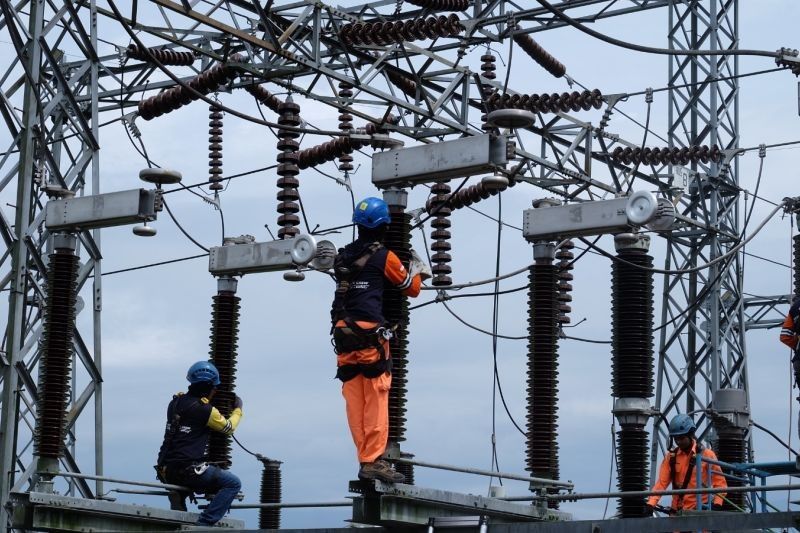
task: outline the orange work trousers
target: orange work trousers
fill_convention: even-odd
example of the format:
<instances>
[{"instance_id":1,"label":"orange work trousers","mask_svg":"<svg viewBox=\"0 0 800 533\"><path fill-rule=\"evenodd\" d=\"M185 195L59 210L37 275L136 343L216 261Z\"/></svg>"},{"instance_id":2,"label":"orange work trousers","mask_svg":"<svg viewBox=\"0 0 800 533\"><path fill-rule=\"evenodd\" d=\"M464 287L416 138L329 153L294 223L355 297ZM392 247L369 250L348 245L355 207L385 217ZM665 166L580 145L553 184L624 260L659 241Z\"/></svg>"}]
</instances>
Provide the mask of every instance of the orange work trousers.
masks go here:
<instances>
[{"instance_id":1,"label":"orange work trousers","mask_svg":"<svg viewBox=\"0 0 800 533\"><path fill-rule=\"evenodd\" d=\"M360 463L372 463L384 453L387 445L389 429L388 408L388 400L391 383L391 374L386 372L377 377L368 379L361 374L342 384L342 394L345 400L347 419ZM379 352L374 347L360 350L338 354L336 365L372 363L380 358ZM387 359L389 355L389 343L385 340L383 344ZM359 326L367 328L374 326L368 322L358 322Z\"/></svg>"}]
</instances>

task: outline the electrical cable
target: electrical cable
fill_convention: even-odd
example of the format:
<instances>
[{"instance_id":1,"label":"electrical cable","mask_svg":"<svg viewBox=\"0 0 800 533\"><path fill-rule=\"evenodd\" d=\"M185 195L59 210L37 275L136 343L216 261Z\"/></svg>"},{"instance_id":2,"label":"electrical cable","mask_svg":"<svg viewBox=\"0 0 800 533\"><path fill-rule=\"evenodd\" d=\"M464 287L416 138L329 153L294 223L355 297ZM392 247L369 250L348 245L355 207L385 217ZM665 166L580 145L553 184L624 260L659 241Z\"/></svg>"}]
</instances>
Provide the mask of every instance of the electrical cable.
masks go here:
<instances>
[{"instance_id":1,"label":"electrical cable","mask_svg":"<svg viewBox=\"0 0 800 533\"><path fill-rule=\"evenodd\" d=\"M205 253L196 255L190 256L142 265L106 272L102 272L101 276L103 277L116 274L134 271L159 266L200 258L209 256ZM89 278L94 278L94 275L90 275Z\"/></svg>"},{"instance_id":2,"label":"electrical cable","mask_svg":"<svg viewBox=\"0 0 800 533\"><path fill-rule=\"evenodd\" d=\"M611 456L609 464L609 476L607 492L610 493L612 483L614 467L616 463L616 450L615 427L615 422L616 418L612 411L611 437ZM605 503L603 517L604 521L606 519L610 498L606 498Z\"/></svg>"},{"instance_id":3,"label":"electrical cable","mask_svg":"<svg viewBox=\"0 0 800 533\"><path fill-rule=\"evenodd\" d=\"M771 73L787 70L789 67L775 67L777 68L766 69L747 73L715 78L709 81L715 82L726 81ZM655 89L648 89L631 93L626 93L626 96L630 97L645 94L649 91L654 93L657 92L669 91L691 87L697 85L696 83L686 83L686 84L667 86Z\"/></svg>"},{"instance_id":4,"label":"electrical cable","mask_svg":"<svg viewBox=\"0 0 800 533\"><path fill-rule=\"evenodd\" d=\"M685 274L699 271L707 268L735 254L754 238L763 228L766 224L786 203L785 201L775 207L770 213L759 225L754 232L728 251L702 265L680 270L671 270L646 267L623 260L613 255L599 247L589 242L584 237L579 237L580 240L603 255L611 259L633 267L656 273L667 274Z\"/></svg>"},{"instance_id":5,"label":"electrical cable","mask_svg":"<svg viewBox=\"0 0 800 533\"><path fill-rule=\"evenodd\" d=\"M768 434L769 435L780 444L795 456L798 456L798 452L791 448L790 444L787 443L781 439L775 433L761 425L751 420L752 425Z\"/></svg>"},{"instance_id":6,"label":"electrical cable","mask_svg":"<svg viewBox=\"0 0 800 533\"><path fill-rule=\"evenodd\" d=\"M523 436L527 436L526 432L519 426L512 415L505 399L502 387L499 381L499 376L495 370L495 378L497 381L498 391L505 411L510 420L515 427ZM424 230L421 230L426 253L429 264L431 261L430 254L428 248L427 239ZM455 314L447 305L442 302L450 313L458 320L470 327L472 327ZM486 332L482 330L478 330L493 336L495 339L503 336ZM527 337L522 337L522 339L527 339Z\"/></svg>"},{"instance_id":7,"label":"electrical cable","mask_svg":"<svg viewBox=\"0 0 800 533\"><path fill-rule=\"evenodd\" d=\"M209 253L209 249L204 246L194 239L181 225L173 214L166 201L162 198L163 204L169 215L178 228L190 241L203 250L207 253Z\"/></svg>"},{"instance_id":8,"label":"electrical cable","mask_svg":"<svg viewBox=\"0 0 800 533\"><path fill-rule=\"evenodd\" d=\"M150 51L135 34L120 12L114 0L108 0L108 4L114 14L114 17L120 24L136 45L140 47L150 62L154 65L177 84L197 99L201 100L210 105L216 105L220 110L247 121L264 126L277 128L307 134L312 134L332 136L343 136L342 132L338 132L321 130L312 130L307 128L290 126L284 126L271 122L262 120L247 114L235 110L226 106L219 104L180 79L168 68L153 55Z\"/></svg>"},{"instance_id":9,"label":"electrical cable","mask_svg":"<svg viewBox=\"0 0 800 533\"><path fill-rule=\"evenodd\" d=\"M654 54L676 56L757 56L775 58L783 57L779 52L759 50L740 49L730 50L677 50L660 48L641 45L620 40L601 33L586 26L572 18L553 6L546 0L536 0L539 4L564 22L584 33L610 44L635 51Z\"/></svg>"},{"instance_id":10,"label":"electrical cable","mask_svg":"<svg viewBox=\"0 0 800 533\"><path fill-rule=\"evenodd\" d=\"M646 121L645 119L644 131L641 148L642 152L645 152L647 137L650 130L649 126L650 124L652 101L652 94L648 92L648 97L646 97L647 104ZM630 175L630 182L628 186L627 194L630 194L634 183L636 174L643 158L637 158L636 163Z\"/></svg>"},{"instance_id":11,"label":"electrical cable","mask_svg":"<svg viewBox=\"0 0 800 533\"><path fill-rule=\"evenodd\" d=\"M231 175L217 180L219 182L232 180L233 179L250 175L260 172L277 168L278 164L274 164L268 166ZM208 185L215 182L209 181L201 182L186 186L181 184L181 187L167 190L163 190L162 195L168 194L201 187Z\"/></svg>"},{"instance_id":12,"label":"electrical cable","mask_svg":"<svg viewBox=\"0 0 800 533\"><path fill-rule=\"evenodd\" d=\"M499 334L494 334L491 332L480 328L468 323L454 312L447 304L447 303L443 301L442 304L447 310L451 315L464 325L476 331L483 333L487 335L510 340L527 340L529 336L510 336Z\"/></svg>"},{"instance_id":13,"label":"electrical cable","mask_svg":"<svg viewBox=\"0 0 800 533\"><path fill-rule=\"evenodd\" d=\"M491 436L493 467L497 465L497 471L500 472L500 468L497 455L496 440L496 403L497 389L501 386L499 376L497 358L498 338L497 340L499 312L499 297L497 293L499 289L499 280L496 280L494 285L495 289L492 308L492 334L493 379L492 396L492 431ZM495 262L495 277L499 275L501 254L502 230L502 224L498 222L497 227L496 261ZM497 217L498 221L502 220L502 194L498 194L498 212ZM489 478L490 487L493 478ZM501 486L502 486L502 478L499 477ZM509 52L509 62L511 53ZM506 78L508 81L508 72Z\"/></svg>"}]
</instances>

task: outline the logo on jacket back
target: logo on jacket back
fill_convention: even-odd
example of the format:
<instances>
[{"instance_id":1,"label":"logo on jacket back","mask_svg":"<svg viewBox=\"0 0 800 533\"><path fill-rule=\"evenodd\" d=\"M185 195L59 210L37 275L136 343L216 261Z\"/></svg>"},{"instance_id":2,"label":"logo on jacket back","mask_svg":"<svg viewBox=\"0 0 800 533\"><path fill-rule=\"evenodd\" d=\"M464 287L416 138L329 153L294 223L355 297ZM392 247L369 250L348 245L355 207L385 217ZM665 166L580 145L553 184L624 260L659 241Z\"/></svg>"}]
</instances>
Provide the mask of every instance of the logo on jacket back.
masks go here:
<instances>
[{"instance_id":1,"label":"logo on jacket back","mask_svg":"<svg viewBox=\"0 0 800 533\"><path fill-rule=\"evenodd\" d=\"M369 282L367 281L353 281L355 282L351 282L350 287L351 289L364 290L365 290L369 288Z\"/></svg>"}]
</instances>

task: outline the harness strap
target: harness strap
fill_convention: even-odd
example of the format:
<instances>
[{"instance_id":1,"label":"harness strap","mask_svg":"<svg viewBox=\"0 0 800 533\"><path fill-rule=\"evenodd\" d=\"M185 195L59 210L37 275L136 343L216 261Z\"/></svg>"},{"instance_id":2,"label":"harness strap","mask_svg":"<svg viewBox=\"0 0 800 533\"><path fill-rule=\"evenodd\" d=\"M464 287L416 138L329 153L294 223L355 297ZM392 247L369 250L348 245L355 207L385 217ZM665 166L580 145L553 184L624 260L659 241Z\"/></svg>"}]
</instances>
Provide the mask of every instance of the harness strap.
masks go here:
<instances>
[{"instance_id":1,"label":"harness strap","mask_svg":"<svg viewBox=\"0 0 800 533\"><path fill-rule=\"evenodd\" d=\"M342 314L346 311L344 298L350 287L350 281L357 277L361 272L374 254L384 246L379 242L373 242L367 247L366 251L349 265L343 264L343 261L335 261L334 272L337 282L336 293L340 298L339 308L335 310L338 314Z\"/></svg>"},{"instance_id":2,"label":"harness strap","mask_svg":"<svg viewBox=\"0 0 800 533\"><path fill-rule=\"evenodd\" d=\"M192 411L202 403L198 400L196 400L184 409L185 410L179 412L177 405L168 424L168 429L165 438L163 450L165 452L172 448L172 443L177 432L180 424L181 417ZM163 456L159 453L158 461L158 465L163 467Z\"/></svg>"},{"instance_id":3,"label":"harness strap","mask_svg":"<svg viewBox=\"0 0 800 533\"><path fill-rule=\"evenodd\" d=\"M687 471L683 481L678 488L681 490L685 490L690 482L695 465L697 455L702 454L703 448L699 442L696 442L696 451L690 456ZM676 487L676 465L677 449L671 450L670 465L673 487ZM683 506L684 493L683 494L678 495L678 509L681 510Z\"/></svg>"}]
</instances>

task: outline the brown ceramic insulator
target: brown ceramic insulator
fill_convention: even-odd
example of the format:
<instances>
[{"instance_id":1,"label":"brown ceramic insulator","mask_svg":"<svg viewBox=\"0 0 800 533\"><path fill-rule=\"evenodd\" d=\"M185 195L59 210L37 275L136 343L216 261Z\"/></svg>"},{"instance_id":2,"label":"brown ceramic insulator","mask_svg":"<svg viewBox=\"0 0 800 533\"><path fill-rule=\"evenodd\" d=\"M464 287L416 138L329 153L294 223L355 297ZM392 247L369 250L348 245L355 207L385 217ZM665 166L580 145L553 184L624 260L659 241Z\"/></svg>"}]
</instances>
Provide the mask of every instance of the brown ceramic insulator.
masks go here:
<instances>
[{"instance_id":1,"label":"brown ceramic insulator","mask_svg":"<svg viewBox=\"0 0 800 533\"><path fill-rule=\"evenodd\" d=\"M74 350L73 343L75 323L75 306L77 294L77 281L79 261L74 252L58 250L49 257L42 337L40 347L41 358L39 368L36 410L36 425L34 433L34 454L40 457L57 459L63 456L70 388L72 362Z\"/></svg>"},{"instance_id":2,"label":"brown ceramic insulator","mask_svg":"<svg viewBox=\"0 0 800 533\"><path fill-rule=\"evenodd\" d=\"M247 92L254 96L257 100L275 113L279 113L279 108L283 101L262 86L260 85L247 85L243 87Z\"/></svg>"},{"instance_id":3,"label":"brown ceramic insulator","mask_svg":"<svg viewBox=\"0 0 800 533\"><path fill-rule=\"evenodd\" d=\"M339 156L339 170L345 172L353 171L354 167L352 163L353 159L351 154L353 150L351 146L347 146L344 153ZM353 126L352 122L353 116L347 110L343 110L339 116L339 130L346 134L353 130ZM348 106L345 109L349 109L349 99L353 97L352 85L347 82L339 82L339 95L343 105Z\"/></svg>"},{"instance_id":4,"label":"brown ceramic insulator","mask_svg":"<svg viewBox=\"0 0 800 533\"><path fill-rule=\"evenodd\" d=\"M556 257L558 269L558 284L559 292L558 299L560 303L559 323L568 325L571 321L569 314L572 310L568 303L572 301L572 295L571 297L573 275L571 272L574 267L572 263L575 254L571 251L574 247L574 241L566 240L556 252Z\"/></svg>"},{"instance_id":5,"label":"brown ceramic insulator","mask_svg":"<svg viewBox=\"0 0 800 533\"><path fill-rule=\"evenodd\" d=\"M559 467L557 435L558 361L557 349L558 343L558 321L559 311L557 282L558 278L558 267L553 264L537 264L530 267L529 273L528 346L527 381L527 440L526 469L533 476L557 480L559 476Z\"/></svg>"},{"instance_id":6,"label":"brown ceramic insulator","mask_svg":"<svg viewBox=\"0 0 800 533\"><path fill-rule=\"evenodd\" d=\"M340 38L347 45L369 45L374 44L381 45L456 36L465 30L456 14L452 14L448 16L432 16L425 19L418 19L406 21L356 23L344 25L340 32Z\"/></svg>"},{"instance_id":7,"label":"brown ceramic insulator","mask_svg":"<svg viewBox=\"0 0 800 533\"><path fill-rule=\"evenodd\" d=\"M625 165L637 164L654 165L686 165L700 162L705 163L721 161L722 153L717 145L707 146L694 145L689 147L639 148L624 147L618 146L612 152L612 158Z\"/></svg>"},{"instance_id":8,"label":"brown ceramic insulator","mask_svg":"<svg viewBox=\"0 0 800 533\"><path fill-rule=\"evenodd\" d=\"M155 58L160 63L166 65L185 66L192 65L196 58L194 53L178 51L168 49L150 48L146 48L147 52L135 44L130 44L126 50L126 56L129 58L148 62L152 61L151 56Z\"/></svg>"},{"instance_id":9,"label":"brown ceramic insulator","mask_svg":"<svg viewBox=\"0 0 800 533\"><path fill-rule=\"evenodd\" d=\"M536 62L552 75L557 78L563 77L566 72L566 67L548 52L532 38L528 34L517 33L513 35L514 42L518 45Z\"/></svg>"},{"instance_id":10,"label":"brown ceramic insulator","mask_svg":"<svg viewBox=\"0 0 800 533\"><path fill-rule=\"evenodd\" d=\"M398 325L394 336L390 341L390 351L393 363L392 376L392 386L389 392L389 440L398 443L405 440L406 422L406 405L407 383L409 309L408 298L396 287L384 289L383 314L388 323ZM396 254L406 266L410 260L411 214L405 213L402 207L390 206L390 214L391 220L387 228L384 240L385 246Z\"/></svg>"},{"instance_id":11,"label":"brown ceramic insulator","mask_svg":"<svg viewBox=\"0 0 800 533\"><path fill-rule=\"evenodd\" d=\"M433 286L447 286L452 285L451 268L449 264L452 259L448 252L450 248L449 241L451 237L449 229L451 225L449 218L452 210L447 203L451 195L451 186L445 181L434 183L431 189L432 195L428 203L432 218L431 225L434 229L431 235L433 242L434 253L431 258L433 275L431 282Z\"/></svg>"},{"instance_id":12,"label":"brown ceramic insulator","mask_svg":"<svg viewBox=\"0 0 800 533\"><path fill-rule=\"evenodd\" d=\"M498 189L487 190L481 182L477 184L463 188L456 193L448 195L448 207L452 210L460 209L489 198L497 194L501 191ZM426 212L430 214L433 208L433 197L426 202Z\"/></svg>"},{"instance_id":13,"label":"brown ceramic insulator","mask_svg":"<svg viewBox=\"0 0 800 533\"><path fill-rule=\"evenodd\" d=\"M496 79L496 57L492 54L488 53L481 56L481 75L485 78L491 80ZM487 112L493 110L489 105L489 97L495 94L496 90L492 85L487 84L483 84L482 88L484 98L486 101ZM487 124L487 113L484 113L481 117L482 125L482 129L487 132L495 129Z\"/></svg>"},{"instance_id":14,"label":"brown ceramic insulator","mask_svg":"<svg viewBox=\"0 0 800 533\"><path fill-rule=\"evenodd\" d=\"M469 0L408 0L409 3L423 8L435 11L465 11L469 6Z\"/></svg>"},{"instance_id":15,"label":"brown ceramic insulator","mask_svg":"<svg viewBox=\"0 0 800 533\"><path fill-rule=\"evenodd\" d=\"M209 358L219 372L220 381L211 404L226 418L230 416L234 407L237 358L238 335L240 308L240 298L230 291L220 291L213 298ZM229 436L219 432L212 432L209 439L208 452L209 460L226 469L231 465L231 440Z\"/></svg>"},{"instance_id":16,"label":"brown ceramic insulator","mask_svg":"<svg viewBox=\"0 0 800 533\"><path fill-rule=\"evenodd\" d=\"M178 109L199 98L197 95L182 86L176 86L139 102L138 107L138 113L146 121ZM189 81L187 85L200 94L204 95L217 90L219 86L233 79L238 75L235 68L226 64L218 63ZM230 57L229 62L240 62L243 58L238 53Z\"/></svg>"},{"instance_id":17,"label":"brown ceramic insulator","mask_svg":"<svg viewBox=\"0 0 800 533\"><path fill-rule=\"evenodd\" d=\"M279 115L278 146L279 151L277 156L278 166L277 173L279 177L277 181L278 191L276 197L278 201L277 210L279 214L277 223L279 227L278 235L280 239L291 238L299 233L300 218L296 215L300 211L299 202L300 195L298 191L299 181L297 177L300 169L298 165L299 158L298 151L299 145L295 140L300 136L299 132L286 129L286 127L300 127L301 121L299 114L300 106L289 99L279 105L278 110Z\"/></svg>"},{"instance_id":18,"label":"brown ceramic insulator","mask_svg":"<svg viewBox=\"0 0 800 533\"><path fill-rule=\"evenodd\" d=\"M386 70L387 76L390 82L402 92L411 98L416 98L417 92L417 83L410 78L392 70Z\"/></svg>"},{"instance_id":19,"label":"brown ceramic insulator","mask_svg":"<svg viewBox=\"0 0 800 533\"><path fill-rule=\"evenodd\" d=\"M260 491L260 503L281 503L282 491L282 479L280 466L281 462L266 459L262 459L263 466ZM265 530L269 529L276 530L280 528L281 516L281 508L263 508L259 510L259 529Z\"/></svg>"},{"instance_id":20,"label":"brown ceramic insulator","mask_svg":"<svg viewBox=\"0 0 800 533\"><path fill-rule=\"evenodd\" d=\"M209 176L208 180L210 183L209 190L216 191L222 189L221 181L223 173L222 163L223 123L223 113L217 106L211 105L209 109Z\"/></svg>"},{"instance_id":21,"label":"brown ceramic insulator","mask_svg":"<svg viewBox=\"0 0 800 533\"><path fill-rule=\"evenodd\" d=\"M521 95L493 94L487 97L487 104L490 109L524 109L532 112L551 113L598 109L602 108L603 98L602 94L597 88L591 91L587 90L580 92L574 91L570 93L566 92L562 93Z\"/></svg>"},{"instance_id":22,"label":"brown ceramic insulator","mask_svg":"<svg viewBox=\"0 0 800 533\"><path fill-rule=\"evenodd\" d=\"M332 161L345 155L369 145L369 140L353 139L349 137L339 137L334 139L313 147L297 151L297 156L296 163L300 170L315 166L323 163ZM384 132L384 128L380 127L373 123L367 123L365 127L356 129L350 132L365 135L371 135ZM395 124L397 119L393 115L389 115L385 121L389 124Z\"/></svg>"},{"instance_id":23,"label":"brown ceramic insulator","mask_svg":"<svg viewBox=\"0 0 800 533\"><path fill-rule=\"evenodd\" d=\"M800 295L800 235L795 235L793 238L793 255L794 275L793 279L794 295Z\"/></svg>"}]
</instances>

